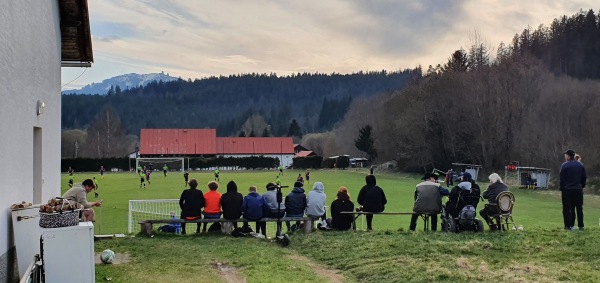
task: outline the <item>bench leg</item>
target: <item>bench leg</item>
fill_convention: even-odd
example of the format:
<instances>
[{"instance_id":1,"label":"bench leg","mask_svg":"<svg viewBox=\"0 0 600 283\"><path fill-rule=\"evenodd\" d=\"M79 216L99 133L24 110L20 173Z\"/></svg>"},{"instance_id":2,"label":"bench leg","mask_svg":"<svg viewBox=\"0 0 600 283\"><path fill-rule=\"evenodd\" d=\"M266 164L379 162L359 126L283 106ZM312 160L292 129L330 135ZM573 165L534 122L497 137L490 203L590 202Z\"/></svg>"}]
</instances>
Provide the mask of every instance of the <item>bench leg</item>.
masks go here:
<instances>
[{"instance_id":1,"label":"bench leg","mask_svg":"<svg viewBox=\"0 0 600 283\"><path fill-rule=\"evenodd\" d=\"M153 224L148 222L143 222L145 223L140 223L141 227L140 226L141 233L150 236L152 234L153 230Z\"/></svg>"},{"instance_id":2,"label":"bench leg","mask_svg":"<svg viewBox=\"0 0 600 283\"><path fill-rule=\"evenodd\" d=\"M307 234L312 233L313 225L313 221L312 219L310 220L306 220L304 223L304 233Z\"/></svg>"}]
</instances>

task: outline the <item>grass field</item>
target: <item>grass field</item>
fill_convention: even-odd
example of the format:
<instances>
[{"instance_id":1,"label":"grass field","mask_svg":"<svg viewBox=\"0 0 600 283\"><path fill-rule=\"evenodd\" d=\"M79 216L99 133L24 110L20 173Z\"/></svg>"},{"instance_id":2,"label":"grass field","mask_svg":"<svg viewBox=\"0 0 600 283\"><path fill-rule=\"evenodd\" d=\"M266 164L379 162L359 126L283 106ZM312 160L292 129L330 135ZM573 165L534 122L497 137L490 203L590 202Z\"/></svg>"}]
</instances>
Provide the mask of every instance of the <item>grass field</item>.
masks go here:
<instances>
[{"instance_id":1,"label":"grass field","mask_svg":"<svg viewBox=\"0 0 600 283\"><path fill-rule=\"evenodd\" d=\"M151 178L151 185L147 185L145 189L139 189L139 176L132 173L107 173L102 181L98 173L76 173L75 181L80 182L87 178L97 177L99 184L99 194L104 203L102 208L96 208L97 219L96 234L127 233L128 201L143 199L179 199L184 186L184 180L181 173L171 172L164 178L162 172L155 172ZM527 229L538 227L558 228L563 226L560 198L560 194L555 191L532 191L513 189L516 199L514 211L516 221ZM398 174L383 174L377 175L377 184L384 189L388 200L386 211L397 212L411 212L413 207L415 185L420 181L414 175ZM306 193L312 189L312 184L316 181L323 182L327 196L327 205L332 202L339 187L346 186L349 190L351 197L355 201L360 189L365 183L364 178L367 171L341 170L311 170L311 184L305 184ZM277 171L250 171L230 172L226 171L221 173L219 191L224 194L228 181L233 180L237 183L239 192L245 195L249 186L256 185L259 189L259 193L266 191L265 184L276 179ZM374 216L374 230L390 230L407 229L410 221L409 216ZM584 214L586 227L598 227L600 216L600 197L590 195L585 198ZM200 184L200 190L207 191L206 184L214 178L212 172L192 172L189 179L196 178ZM281 180L283 185L292 185L300 173L304 176L304 171L286 170ZM65 173L62 177L62 193L67 190L68 177ZM94 194L90 193L87 200L94 200ZM488 184L480 183L483 192ZM284 195L292 189L284 189ZM421 225L416 229L422 229Z\"/></svg>"},{"instance_id":2,"label":"grass field","mask_svg":"<svg viewBox=\"0 0 600 283\"><path fill-rule=\"evenodd\" d=\"M137 236L96 242L96 251L111 249L120 254L127 253L132 260L128 263L96 266L96 282L105 282L108 278L115 282L539 282L597 282L597 272L600 268L600 230L597 223L600 216L600 198L586 194L585 201L586 231L562 231L562 217L559 193L551 191L527 191L513 188L516 198L514 214L517 224L525 226L524 231L449 234L441 233L408 232L409 216L376 216L374 220L374 232L318 232L311 234L292 234L290 247L284 249L269 241L252 238L236 238L215 234L179 236L158 234L152 238ZM127 228L128 199L178 198L184 186L182 174L170 173L166 178L159 173L154 174L149 189L140 189L137 174L107 174L100 184L100 197L106 201L96 225L96 234L123 233ZM418 180L415 176L399 174L377 174L379 184L385 191L389 201L385 211L411 211L414 187ZM337 188L342 185L347 186L354 201L364 182L365 171L317 170L311 172L311 182L320 181L324 183L329 203L333 200ZM244 195L250 185L257 185L264 191L264 185L275 178L276 172L257 171L253 172L221 172L222 193L228 180L235 180ZM301 171L286 171L282 181L290 186ZM204 185L212 178L212 173L194 173L190 175ZM99 174L76 173L76 182ZM67 187L67 177L63 176L63 192Z\"/></svg>"}]
</instances>

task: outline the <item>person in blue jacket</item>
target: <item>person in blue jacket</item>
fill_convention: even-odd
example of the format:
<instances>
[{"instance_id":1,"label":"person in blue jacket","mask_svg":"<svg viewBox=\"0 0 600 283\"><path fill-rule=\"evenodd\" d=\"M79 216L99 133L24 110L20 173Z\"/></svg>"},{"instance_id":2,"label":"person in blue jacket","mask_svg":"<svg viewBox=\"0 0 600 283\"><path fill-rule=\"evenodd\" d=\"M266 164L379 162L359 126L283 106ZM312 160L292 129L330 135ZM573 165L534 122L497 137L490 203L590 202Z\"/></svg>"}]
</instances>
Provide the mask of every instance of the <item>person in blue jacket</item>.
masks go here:
<instances>
[{"instance_id":1,"label":"person in blue jacket","mask_svg":"<svg viewBox=\"0 0 600 283\"><path fill-rule=\"evenodd\" d=\"M265 203L263 197L257 193L257 189L256 186L251 186L249 189L249 194L244 197L242 204L242 212L245 218L252 221L256 221L256 228L256 233L262 233L266 238L266 222L262 221L257 221L263 218L265 210Z\"/></svg>"}]
</instances>

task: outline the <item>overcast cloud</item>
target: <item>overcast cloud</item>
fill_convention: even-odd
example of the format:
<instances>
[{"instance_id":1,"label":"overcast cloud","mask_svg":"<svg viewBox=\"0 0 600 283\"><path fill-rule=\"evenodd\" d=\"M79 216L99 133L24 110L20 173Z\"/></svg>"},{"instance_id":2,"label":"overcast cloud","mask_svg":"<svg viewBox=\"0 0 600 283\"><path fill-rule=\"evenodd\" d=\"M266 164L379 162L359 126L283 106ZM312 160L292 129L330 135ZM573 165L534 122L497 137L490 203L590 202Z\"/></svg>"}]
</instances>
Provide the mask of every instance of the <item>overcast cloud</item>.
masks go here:
<instances>
[{"instance_id":1,"label":"overcast cloud","mask_svg":"<svg viewBox=\"0 0 600 283\"><path fill-rule=\"evenodd\" d=\"M133 72L138 73L164 72L187 79L218 75L249 73L274 73L288 75L295 72L350 73L362 70L394 70L439 64L443 64L454 50L469 45L469 39L476 30L490 47L495 47L502 41L509 43L515 33L519 33L528 26L535 28L542 24L549 25L553 19L562 15L572 15L580 10L597 9L594 1L562 1L542 0L520 1L445 1L396 1L392 0L378 1L318 1L314 0L292 1L211 1L179 0L103 0L89 2L90 16L95 64L78 79L63 89L70 89L115 76ZM63 85L84 72L79 68L62 68Z\"/></svg>"}]
</instances>

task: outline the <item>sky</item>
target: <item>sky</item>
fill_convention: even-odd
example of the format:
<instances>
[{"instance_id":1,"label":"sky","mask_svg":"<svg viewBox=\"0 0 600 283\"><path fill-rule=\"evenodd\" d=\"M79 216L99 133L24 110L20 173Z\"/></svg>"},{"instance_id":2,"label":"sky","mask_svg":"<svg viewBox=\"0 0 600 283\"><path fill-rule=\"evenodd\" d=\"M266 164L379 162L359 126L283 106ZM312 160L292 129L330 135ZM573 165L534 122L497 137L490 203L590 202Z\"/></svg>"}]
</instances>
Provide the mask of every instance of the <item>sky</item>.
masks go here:
<instances>
[{"instance_id":1,"label":"sky","mask_svg":"<svg viewBox=\"0 0 600 283\"><path fill-rule=\"evenodd\" d=\"M310 0L250 1L234 0L212 1L186 0L88 0L90 16L94 62L91 68L62 68L62 89L76 89L88 84L127 73L153 73L164 72L183 79L223 75L251 73L275 73L282 76L300 72L341 73L382 70L392 71L421 66L425 69L430 65L444 64L452 52L462 47L466 50L477 37L493 50L502 42L510 43L513 36L529 26L535 29L541 24L549 26L553 19L565 15L571 16L581 10L598 9L596 1L578 0L563 1L549 0L473 0L469 1L439 0Z\"/></svg>"}]
</instances>

